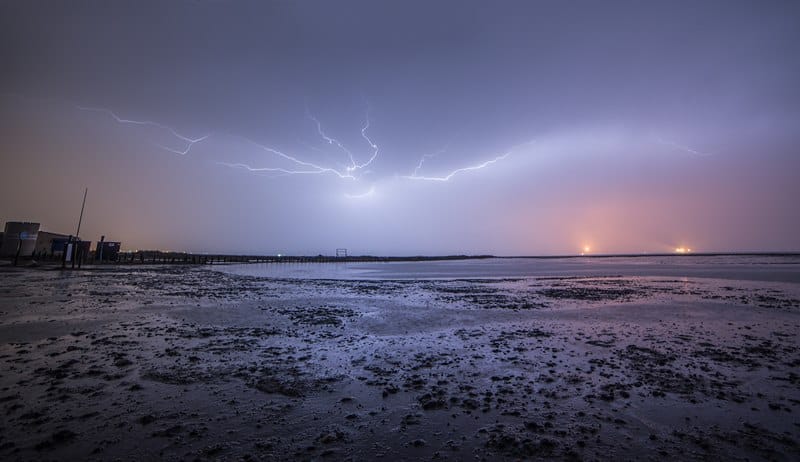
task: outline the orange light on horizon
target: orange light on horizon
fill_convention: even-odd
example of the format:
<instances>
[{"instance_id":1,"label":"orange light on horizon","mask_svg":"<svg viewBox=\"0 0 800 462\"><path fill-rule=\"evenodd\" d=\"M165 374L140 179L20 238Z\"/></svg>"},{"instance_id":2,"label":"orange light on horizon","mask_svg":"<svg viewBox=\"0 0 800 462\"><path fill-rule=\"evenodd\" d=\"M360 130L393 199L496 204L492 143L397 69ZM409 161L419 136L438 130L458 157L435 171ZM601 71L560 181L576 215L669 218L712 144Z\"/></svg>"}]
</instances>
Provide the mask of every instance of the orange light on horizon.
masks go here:
<instances>
[{"instance_id":1,"label":"orange light on horizon","mask_svg":"<svg viewBox=\"0 0 800 462\"><path fill-rule=\"evenodd\" d=\"M682 254L691 253L692 251L692 249L687 247L676 247L674 251L675 253Z\"/></svg>"}]
</instances>

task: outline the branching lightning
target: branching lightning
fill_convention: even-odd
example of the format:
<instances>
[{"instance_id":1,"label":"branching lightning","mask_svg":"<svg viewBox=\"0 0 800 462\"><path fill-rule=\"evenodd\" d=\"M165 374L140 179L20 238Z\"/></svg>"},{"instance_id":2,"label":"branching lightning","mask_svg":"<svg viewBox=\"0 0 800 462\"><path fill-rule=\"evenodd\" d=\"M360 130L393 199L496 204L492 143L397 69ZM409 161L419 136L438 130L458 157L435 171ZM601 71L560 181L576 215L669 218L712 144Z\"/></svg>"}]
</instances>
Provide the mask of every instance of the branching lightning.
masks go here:
<instances>
[{"instance_id":1,"label":"branching lightning","mask_svg":"<svg viewBox=\"0 0 800 462\"><path fill-rule=\"evenodd\" d=\"M185 149L181 150L155 143L153 144L162 149L181 155L186 155L194 145L207 139L211 135L206 135L199 138L190 138L179 133L171 127L154 121L146 120L137 120L122 118L109 109L96 107L89 107L77 105L75 107L79 110L84 111L97 112L106 114L110 116L117 122L121 124L129 124L145 126L153 126L169 132L175 137L186 143Z\"/></svg>"},{"instance_id":2,"label":"branching lightning","mask_svg":"<svg viewBox=\"0 0 800 462\"><path fill-rule=\"evenodd\" d=\"M430 158L436 157L441 154L445 152L449 146L449 144L440 150L433 153L425 154L421 157L411 176L418 176L419 171L423 166L426 160Z\"/></svg>"},{"instance_id":3,"label":"branching lightning","mask_svg":"<svg viewBox=\"0 0 800 462\"><path fill-rule=\"evenodd\" d=\"M318 135L328 144L336 146L342 151L347 154L351 164L345 169L348 175L368 167L378 156L379 150L379 146L366 134L370 126L370 108L368 102L365 117L365 121L360 131L362 137L370 146L372 153L366 162L358 163L355 159L355 155L337 139L329 136L323 131L321 122L310 112L307 105L305 109L307 118L315 123Z\"/></svg>"},{"instance_id":4,"label":"branching lightning","mask_svg":"<svg viewBox=\"0 0 800 462\"><path fill-rule=\"evenodd\" d=\"M356 179L349 171L342 172L336 169L316 164L302 160L276 149L266 146L244 137L239 137L252 145L262 150L280 157L302 168L297 170L281 168L256 168L250 167L244 164L233 164L227 165L241 168L245 168L250 171L256 172L272 171L288 174L333 174L343 179Z\"/></svg>"},{"instance_id":5,"label":"branching lightning","mask_svg":"<svg viewBox=\"0 0 800 462\"><path fill-rule=\"evenodd\" d=\"M366 117L365 124L362 126L361 133L362 138L366 140L373 150L373 154L372 155L367 162L356 166L357 169L362 169L370 165L374 161L377 156L379 151L379 147L367 136L366 131L370 126L370 122L369 113L370 111L368 106L366 113Z\"/></svg>"},{"instance_id":6,"label":"branching lightning","mask_svg":"<svg viewBox=\"0 0 800 462\"><path fill-rule=\"evenodd\" d=\"M252 167L243 163L235 163L217 162L217 165L227 166L226 167L242 169L255 173L273 172L287 175L302 174L319 174L324 172L317 170L292 170L283 168L271 167Z\"/></svg>"},{"instance_id":7,"label":"branching lightning","mask_svg":"<svg viewBox=\"0 0 800 462\"><path fill-rule=\"evenodd\" d=\"M371 125L369 105L365 115L365 121L360 131L362 137L371 148L372 154L364 163L358 163L355 159L355 155L337 139L330 136L323 130L321 122L306 108L306 117L315 124L318 135L329 145L333 145L348 155L351 164L343 170L325 166L300 159L273 148L265 146L246 138L242 138L262 150L276 155L295 164L299 169L294 169L267 167L259 168L240 163L233 164L227 163L219 163L228 167L244 169L251 172L273 172L285 175L306 174L334 174L340 178L357 180L360 176L370 171L364 169L374 162L380 151L379 146L366 134ZM412 174L402 178L417 180L446 182L458 174L485 168L504 159L510 155L511 151L476 165L456 169L444 176L427 176L419 174L426 160L445 152L446 147L434 153L423 155ZM374 184L367 192L360 194L345 194L347 198L355 199L371 196L375 190Z\"/></svg>"},{"instance_id":8,"label":"branching lightning","mask_svg":"<svg viewBox=\"0 0 800 462\"><path fill-rule=\"evenodd\" d=\"M242 163L234 163L218 162L218 164L232 168L238 168L257 173L266 173L270 172L285 175L312 174L332 174L343 179L356 179L352 172L366 165L357 165L352 153L339 141L326 135L322 129L321 123L311 114L307 113L308 117L315 122L319 135L329 144L335 145L348 154L351 162L350 166L342 170L306 161L277 149L263 145L245 137L239 137L255 147L290 162L295 168L273 167L255 167ZM108 115L120 124L127 124L156 127L166 131L186 144L185 149L178 149L158 143L153 143L156 147L181 155L187 155L194 145L207 139L211 135L207 135L197 138L191 138L183 135L173 128L164 124L150 120L136 120L119 117L113 110L98 107L76 106L78 110L102 113Z\"/></svg>"},{"instance_id":9,"label":"branching lightning","mask_svg":"<svg viewBox=\"0 0 800 462\"><path fill-rule=\"evenodd\" d=\"M184 150L180 150L176 149L157 143L152 143L156 146L160 148L180 155L184 155L188 154L191 149L195 144L203 141L210 137L210 135L205 135L205 136L189 142Z\"/></svg>"},{"instance_id":10,"label":"branching lightning","mask_svg":"<svg viewBox=\"0 0 800 462\"><path fill-rule=\"evenodd\" d=\"M499 156L476 165L460 168L452 171L446 175L442 176L428 176L418 175L416 169L414 174L405 176L402 178L413 180L433 181L444 182L450 181L453 177L461 173L483 169L508 157L512 153L509 151ZM418 170L423 162L422 158L419 165L418 163Z\"/></svg>"},{"instance_id":11,"label":"branching lightning","mask_svg":"<svg viewBox=\"0 0 800 462\"><path fill-rule=\"evenodd\" d=\"M273 174L269 176L316 175L332 175L338 178L348 180L358 180L373 171L367 168L378 159L381 149L368 133L371 126L369 103L365 101L367 105L364 122L360 129L360 136L368 144L370 152L364 161L360 162L358 156L342 142L326 133L321 122L306 108L306 117L314 123L317 133L326 145L333 146L338 151L347 155L348 164L336 163L335 167L325 163L318 163L257 142L243 136L233 135L260 150L278 158L289 165L257 167L244 163L217 162L217 165L243 170L257 174ZM140 120L121 117L114 111L108 108L78 105L72 104L76 110L104 114L120 124L153 127L164 131L183 144L181 148L154 142L151 143L161 149L184 156L188 154L195 145L211 138L211 133L195 138L184 135L171 126L152 120ZM421 174L426 161L443 153L447 147L436 152L423 155L410 175L401 177L406 179L445 182L462 173L483 169L508 157L513 150L475 165L459 168L441 176L432 176ZM376 187L373 183L368 190L359 194L344 194L349 199L365 198L375 194ZM658 139L662 144L666 144L698 154L705 154L671 143ZM332 153L309 144L304 143L308 148L328 155Z\"/></svg>"},{"instance_id":12,"label":"branching lightning","mask_svg":"<svg viewBox=\"0 0 800 462\"><path fill-rule=\"evenodd\" d=\"M346 154L349 160L349 165L343 168L337 168L305 160L285 152L259 143L245 137L238 137L257 148L291 163L294 168L280 167L255 167L242 163L234 163L218 162L219 165L246 170L255 173L275 173L281 175L309 175L332 174L341 179L356 180L370 171L365 169L378 157L379 147L366 133L370 125L369 108L366 113L366 120L361 129L361 136L369 145L372 152L368 160L362 163L358 163L355 154L337 139L330 136L323 130L322 124L309 110L306 105L306 117L315 124L317 133L327 145L334 146ZM349 198L357 198L366 197L374 192L374 185L366 193L355 195L345 194ZM318 151L325 152L313 146L308 147Z\"/></svg>"},{"instance_id":13,"label":"branching lightning","mask_svg":"<svg viewBox=\"0 0 800 462\"><path fill-rule=\"evenodd\" d=\"M314 117L309 111L306 106L306 116L315 123L318 133L327 143L331 145L335 145L348 155L349 159L351 163L350 167L346 167L349 172L355 169L357 165L352 152L346 148L343 144L336 139L330 137L326 135L322 129L322 125L319 120Z\"/></svg>"}]
</instances>

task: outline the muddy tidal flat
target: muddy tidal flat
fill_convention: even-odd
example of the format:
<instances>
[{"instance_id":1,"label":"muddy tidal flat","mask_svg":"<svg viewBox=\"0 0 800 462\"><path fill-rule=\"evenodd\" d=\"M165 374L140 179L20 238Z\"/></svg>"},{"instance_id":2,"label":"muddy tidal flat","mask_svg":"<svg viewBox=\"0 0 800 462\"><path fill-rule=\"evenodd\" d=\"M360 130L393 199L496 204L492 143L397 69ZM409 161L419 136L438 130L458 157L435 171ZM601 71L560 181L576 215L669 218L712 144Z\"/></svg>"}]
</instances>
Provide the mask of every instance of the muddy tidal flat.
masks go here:
<instances>
[{"instance_id":1,"label":"muddy tidal flat","mask_svg":"<svg viewBox=\"0 0 800 462\"><path fill-rule=\"evenodd\" d=\"M70 271L0 268L0 460L590 460L800 460L800 257L773 260L729 260L695 266L679 261L591 265L572 260L560 267L471 273L459 266L431 263L419 270L387 264L358 268L343 278L295 278L295 273L272 265L267 276L250 267L124 266ZM316 272L314 265L304 265L300 273Z\"/></svg>"}]
</instances>

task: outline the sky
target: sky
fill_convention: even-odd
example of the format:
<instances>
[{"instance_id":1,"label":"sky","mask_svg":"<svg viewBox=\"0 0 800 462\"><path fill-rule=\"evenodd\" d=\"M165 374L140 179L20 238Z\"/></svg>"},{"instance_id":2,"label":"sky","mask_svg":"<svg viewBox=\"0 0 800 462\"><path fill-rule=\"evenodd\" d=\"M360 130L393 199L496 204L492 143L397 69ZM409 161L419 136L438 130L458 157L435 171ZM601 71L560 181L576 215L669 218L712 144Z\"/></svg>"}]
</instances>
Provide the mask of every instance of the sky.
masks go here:
<instances>
[{"instance_id":1,"label":"sky","mask_svg":"<svg viewBox=\"0 0 800 462\"><path fill-rule=\"evenodd\" d=\"M81 237L122 241L123 248L258 254L329 254L346 247L351 255L433 255L456 254L535 255L670 252L680 246L697 251L799 251L800 243L800 2L763 1L433 1L156 1L0 1L0 220L37 221L48 231L75 233L84 187L89 190Z\"/></svg>"}]
</instances>

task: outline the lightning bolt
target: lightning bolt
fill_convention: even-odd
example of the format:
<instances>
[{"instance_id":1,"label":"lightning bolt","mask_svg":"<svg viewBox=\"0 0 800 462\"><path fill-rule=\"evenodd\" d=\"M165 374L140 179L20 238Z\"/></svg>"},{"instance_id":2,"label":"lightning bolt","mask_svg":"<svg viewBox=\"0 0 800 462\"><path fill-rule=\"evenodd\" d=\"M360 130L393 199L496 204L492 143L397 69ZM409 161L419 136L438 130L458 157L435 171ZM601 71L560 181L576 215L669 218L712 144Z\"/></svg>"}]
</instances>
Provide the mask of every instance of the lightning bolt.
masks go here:
<instances>
[{"instance_id":1,"label":"lightning bolt","mask_svg":"<svg viewBox=\"0 0 800 462\"><path fill-rule=\"evenodd\" d=\"M703 156L711 156L714 154L696 150L686 146L678 144L674 142L668 141L660 137L655 137L655 141L660 144L666 146L686 152L694 155Z\"/></svg>"},{"instance_id":2,"label":"lightning bolt","mask_svg":"<svg viewBox=\"0 0 800 462\"><path fill-rule=\"evenodd\" d=\"M366 132L370 126L370 109L369 104L366 111L365 119L366 117L365 123L362 127L361 131L361 135L364 140L366 140L373 150L373 154L372 155L367 162L356 166L357 169L362 169L370 165L374 161L377 156L379 151L379 147L367 136Z\"/></svg>"},{"instance_id":3,"label":"lightning bolt","mask_svg":"<svg viewBox=\"0 0 800 462\"><path fill-rule=\"evenodd\" d=\"M444 153L449 146L449 142L448 145L436 152L428 154L423 155L420 159L412 175L410 176L418 176L418 171L422 168L424 164L427 159L432 158Z\"/></svg>"},{"instance_id":4,"label":"lightning bolt","mask_svg":"<svg viewBox=\"0 0 800 462\"><path fill-rule=\"evenodd\" d=\"M202 137L188 142L187 147L183 150L179 150L157 143L152 143L156 146L160 148L180 155L184 155L188 154L192 147L196 144L205 140L210 137L210 135L206 135Z\"/></svg>"},{"instance_id":5,"label":"lightning bolt","mask_svg":"<svg viewBox=\"0 0 800 462\"><path fill-rule=\"evenodd\" d=\"M121 124L129 124L143 126L150 126L159 128L168 132L180 140L186 143L186 148L182 150L176 149L156 143L152 143L156 146L167 151L182 155L186 155L194 145L209 138L211 134L196 138L190 138L179 133L172 127L150 120L136 120L119 117L116 113L109 109L97 107L91 107L76 105L75 108L82 111L103 113L111 117L117 122Z\"/></svg>"},{"instance_id":6,"label":"lightning bolt","mask_svg":"<svg viewBox=\"0 0 800 462\"><path fill-rule=\"evenodd\" d=\"M451 180L455 176L462 173L482 169L494 164L508 157L512 152L512 150L496 157L476 165L460 168L452 171L446 175L442 176L421 176L416 173L411 175L403 176L403 178L413 180L431 181L446 182ZM420 165L422 164L423 160L421 158Z\"/></svg>"},{"instance_id":7,"label":"lightning bolt","mask_svg":"<svg viewBox=\"0 0 800 462\"><path fill-rule=\"evenodd\" d=\"M341 142L324 131L322 124L306 107L306 117L315 124L317 133L326 144L333 146L347 155L350 165L344 166L340 163L335 167L310 161L283 151L257 142L243 136L229 135L241 139L256 148L289 163L290 167L257 167L242 163L217 162L217 165L244 170L253 173L276 174L273 176L307 175L332 175L340 179L357 180L372 171L368 168L379 156L381 149L368 133L371 126L371 108L366 100L365 120L360 129L361 138L367 143L371 151L366 161L359 163L356 155ZM187 155L195 145L211 138L211 133L195 138L184 135L171 126L152 120L140 120L121 117L114 111L105 107L84 106L71 103L74 108L81 111L99 113L108 116L118 124L155 127L168 133L173 137L184 144L183 149L153 142L158 148L180 155ZM444 152L447 147L439 151L422 156L411 174L401 178L413 180L447 182L457 175L486 168L505 159L512 154L514 148L507 152L478 164L456 169L442 176L428 176L420 173L426 161ZM376 189L374 183L366 192L358 194L345 194L346 198L355 199L372 196ZM659 142L699 155L709 155L695 150L659 139ZM328 155L330 153L308 144L310 148Z\"/></svg>"},{"instance_id":8,"label":"lightning bolt","mask_svg":"<svg viewBox=\"0 0 800 462\"><path fill-rule=\"evenodd\" d=\"M323 155L328 159L332 157L331 153L314 145L304 141L305 140L297 140L297 143L308 149L319 153ZM336 165L342 169L347 169L347 165L340 162L336 161Z\"/></svg>"},{"instance_id":9,"label":"lightning bolt","mask_svg":"<svg viewBox=\"0 0 800 462\"><path fill-rule=\"evenodd\" d=\"M366 134L370 126L370 108L369 103L365 100L367 107L365 114L365 121L360 131L362 137L369 145L372 151L371 155L366 162L360 163L356 162L355 155L338 140L328 135L323 131L321 122L310 112L306 103L306 116L309 120L313 121L316 126L317 132L322 139L329 144L337 147L348 155L351 164L346 169L348 177L353 172L365 169L378 157L379 151L379 146Z\"/></svg>"},{"instance_id":10,"label":"lightning bolt","mask_svg":"<svg viewBox=\"0 0 800 462\"><path fill-rule=\"evenodd\" d=\"M342 172L336 169L305 161L276 149L256 142L248 138L239 136L239 138L264 151L282 158L290 162L299 167L297 170L284 168L262 167L251 167L245 164L233 164L221 163L219 164L237 168L244 168L249 171L254 172L280 172L288 175L299 174L333 174L343 179L356 179L349 171Z\"/></svg>"},{"instance_id":11,"label":"lightning bolt","mask_svg":"<svg viewBox=\"0 0 800 462\"><path fill-rule=\"evenodd\" d=\"M339 148L348 155L351 163L351 167L347 167L348 171L351 171L356 168L356 164L353 153L344 146L341 142L334 138L330 137L326 135L322 128L322 125L318 119L312 115L306 105L306 117L315 123L318 133L328 144L337 146Z\"/></svg>"},{"instance_id":12,"label":"lightning bolt","mask_svg":"<svg viewBox=\"0 0 800 462\"><path fill-rule=\"evenodd\" d=\"M319 174L324 172L317 170L308 170L304 171L300 170L292 170L283 168L271 167L252 167L243 163L234 163L218 162L215 164L233 168L243 169L250 172L257 173L270 172L281 173L286 175L305 174Z\"/></svg>"},{"instance_id":13,"label":"lightning bolt","mask_svg":"<svg viewBox=\"0 0 800 462\"><path fill-rule=\"evenodd\" d=\"M242 169L252 173L274 173L280 176L295 175L308 175L331 174L343 179L357 180L361 175L371 172L365 169L378 157L379 149L378 145L366 134L370 126L369 107L366 112L365 122L361 129L361 136L368 143L372 150L372 154L366 162L358 163L355 159L355 155L337 139L330 136L323 130L321 122L311 113L306 104L306 117L315 124L318 135L329 145L335 146L348 155L351 164L343 170L311 162L289 154L285 152L259 143L245 137L238 137L255 147L270 154L277 156L284 160L291 162L296 168L270 167L254 167L248 164L219 162L217 164L231 168ZM344 194L347 199L359 199L368 197L374 194L376 185L372 185L366 192L359 194ZM357 171L361 171L359 176L354 175ZM310 148L321 151L311 145Z\"/></svg>"},{"instance_id":14,"label":"lightning bolt","mask_svg":"<svg viewBox=\"0 0 800 462\"><path fill-rule=\"evenodd\" d=\"M321 123L307 110L307 117L316 124L318 134L329 144L336 146L346 153L350 159L351 164L343 170L304 160L277 149L264 145L242 136L234 136L245 141L256 148L279 157L291 163L297 168L269 167L254 167L241 163L218 162L217 164L233 168L243 169L256 173L271 172L286 175L332 174L342 179L356 179L352 172L362 169L371 163L377 157L377 146L364 134L369 125L369 118L361 131L362 135L375 150L369 160L362 164L357 164L353 155L343 144L336 139L329 136L323 131ZM118 123L145 126L152 126L166 131L186 144L185 149L178 149L158 143L153 143L156 147L181 155L187 155L193 146L209 138L211 134L196 138L191 138L180 133L170 126L151 120L135 120L121 117L111 110L106 108L75 105L78 110L106 114Z\"/></svg>"}]
</instances>

